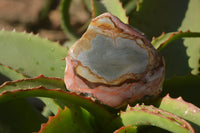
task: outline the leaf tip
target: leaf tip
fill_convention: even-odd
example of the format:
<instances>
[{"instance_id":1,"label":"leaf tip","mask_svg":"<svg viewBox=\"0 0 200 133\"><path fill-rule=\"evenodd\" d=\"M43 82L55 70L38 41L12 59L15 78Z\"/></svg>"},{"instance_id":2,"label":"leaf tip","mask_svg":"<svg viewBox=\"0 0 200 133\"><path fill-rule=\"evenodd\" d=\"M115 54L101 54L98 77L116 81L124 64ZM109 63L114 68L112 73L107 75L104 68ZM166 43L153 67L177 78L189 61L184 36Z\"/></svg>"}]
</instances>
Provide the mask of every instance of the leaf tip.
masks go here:
<instances>
[{"instance_id":1,"label":"leaf tip","mask_svg":"<svg viewBox=\"0 0 200 133\"><path fill-rule=\"evenodd\" d=\"M49 118L47 122L42 124L41 123L41 127L38 133L40 133L46 130L47 127L50 123L52 121L55 119L57 118L55 117L58 117L60 113L61 113L67 110L67 109L66 105L63 110L61 109L60 108L55 116L49 116Z\"/></svg>"},{"instance_id":2,"label":"leaf tip","mask_svg":"<svg viewBox=\"0 0 200 133\"><path fill-rule=\"evenodd\" d=\"M152 38L152 42L153 41L156 39L154 35Z\"/></svg>"},{"instance_id":3,"label":"leaf tip","mask_svg":"<svg viewBox=\"0 0 200 133\"><path fill-rule=\"evenodd\" d=\"M184 101L182 97L180 95L177 99L177 100Z\"/></svg>"},{"instance_id":4,"label":"leaf tip","mask_svg":"<svg viewBox=\"0 0 200 133\"><path fill-rule=\"evenodd\" d=\"M191 32L189 28L186 32Z\"/></svg>"}]
</instances>

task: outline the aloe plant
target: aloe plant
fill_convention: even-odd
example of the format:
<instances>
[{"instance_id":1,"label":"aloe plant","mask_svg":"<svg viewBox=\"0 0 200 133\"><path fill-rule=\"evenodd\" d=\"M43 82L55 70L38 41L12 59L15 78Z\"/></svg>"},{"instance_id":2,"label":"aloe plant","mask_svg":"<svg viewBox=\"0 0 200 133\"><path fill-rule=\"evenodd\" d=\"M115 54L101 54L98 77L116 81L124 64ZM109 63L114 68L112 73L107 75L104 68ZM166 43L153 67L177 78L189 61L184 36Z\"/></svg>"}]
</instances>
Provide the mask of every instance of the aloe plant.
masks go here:
<instances>
[{"instance_id":1,"label":"aloe plant","mask_svg":"<svg viewBox=\"0 0 200 133\"><path fill-rule=\"evenodd\" d=\"M132 1L118 0L102 1L93 0L84 2L90 10L93 18L98 16L105 12L110 12L126 24L131 25L145 33L154 47L165 58L166 69L164 82L162 86L163 90L160 95L148 100L138 99L129 105L122 106L118 108L110 107L95 99L94 97L83 93L72 92L73 88L66 88L66 80L70 82L74 78L64 78L66 63L64 60L68 53L68 47L64 47L58 44L42 38L37 35L27 33L11 32L3 30L0 31L0 73L12 81L7 81L0 86L0 132L7 133L20 133L37 132L41 133L68 132L96 132L108 132L123 133L127 132L131 133L142 132L165 132L169 131L178 133L187 132L191 133L200 131L200 116L199 89L200 85L199 66L199 41L200 33L198 20L200 19L198 15L199 6L199 2L195 1L182 1L183 5L177 14L174 13L175 7L170 10L164 10L172 6L170 2L166 0L161 1L157 0L152 1L142 0L136 5L137 0ZM70 18L68 11L70 6L70 0L62 0L60 4L60 9L62 25L63 29L70 39L67 43L71 46L79 37L71 27L69 22ZM28 97L35 97L44 102L45 106L43 111L39 111L31 104L27 100ZM177 0L173 5L180 4ZM173 99L169 96L178 97ZM111 84L105 87L112 87ZM151 36L154 39L150 40ZM168 16L164 15L171 14ZM155 17L162 16L159 18ZM184 41L179 40L184 39Z\"/></svg>"}]
</instances>

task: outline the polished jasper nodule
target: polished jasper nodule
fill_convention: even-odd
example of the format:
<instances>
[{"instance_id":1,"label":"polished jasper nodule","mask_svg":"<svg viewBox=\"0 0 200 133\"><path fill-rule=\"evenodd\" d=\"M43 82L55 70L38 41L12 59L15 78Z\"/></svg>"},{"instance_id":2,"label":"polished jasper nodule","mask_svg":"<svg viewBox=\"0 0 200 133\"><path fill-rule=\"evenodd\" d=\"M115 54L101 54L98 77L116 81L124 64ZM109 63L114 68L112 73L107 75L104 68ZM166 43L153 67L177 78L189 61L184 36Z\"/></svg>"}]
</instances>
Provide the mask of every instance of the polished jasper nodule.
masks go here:
<instances>
[{"instance_id":1,"label":"polished jasper nodule","mask_svg":"<svg viewBox=\"0 0 200 133\"><path fill-rule=\"evenodd\" d=\"M87 94L100 102L101 103L115 108L120 107L128 103L131 103L137 100L139 100L146 96L157 96L161 92L162 88L162 84L164 77L164 60L154 48L151 44L141 32L136 29L129 26L123 23L116 17L109 13L105 13L93 19L89 26L87 30L83 35L70 49L66 59L65 82L66 85L69 90L74 92Z\"/></svg>"}]
</instances>

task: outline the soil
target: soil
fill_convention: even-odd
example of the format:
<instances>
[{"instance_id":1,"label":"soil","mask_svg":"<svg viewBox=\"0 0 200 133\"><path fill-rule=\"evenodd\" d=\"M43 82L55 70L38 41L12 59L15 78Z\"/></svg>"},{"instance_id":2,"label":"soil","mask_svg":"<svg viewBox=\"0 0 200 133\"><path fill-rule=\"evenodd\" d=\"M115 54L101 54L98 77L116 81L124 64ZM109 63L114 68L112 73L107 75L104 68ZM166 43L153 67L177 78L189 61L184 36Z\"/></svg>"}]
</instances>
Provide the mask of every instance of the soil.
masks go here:
<instances>
[{"instance_id":1,"label":"soil","mask_svg":"<svg viewBox=\"0 0 200 133\"><path fill-rule=\"evenodd\" d=\"M19 32L32 32L35 34L39 34L42 38L47 38L52 41L57 41L61 43L62 44L68 40L67 36L63 31L61 28L61 24L59 8L59 1L61 0L0 0L0 30L3 29L10 31L14 30L14 29ZM75 30L81 35L84 31L85 30L81 30L83 25L89 21L90 17L90 13L89 13L84 5L82 0L73 0L70 6L70 14L71 16L70 21ZM47 4L47 1L51 1L50 8L47 15L45 15L41 17L42 12Z\"/></svg>"}]
</instances>

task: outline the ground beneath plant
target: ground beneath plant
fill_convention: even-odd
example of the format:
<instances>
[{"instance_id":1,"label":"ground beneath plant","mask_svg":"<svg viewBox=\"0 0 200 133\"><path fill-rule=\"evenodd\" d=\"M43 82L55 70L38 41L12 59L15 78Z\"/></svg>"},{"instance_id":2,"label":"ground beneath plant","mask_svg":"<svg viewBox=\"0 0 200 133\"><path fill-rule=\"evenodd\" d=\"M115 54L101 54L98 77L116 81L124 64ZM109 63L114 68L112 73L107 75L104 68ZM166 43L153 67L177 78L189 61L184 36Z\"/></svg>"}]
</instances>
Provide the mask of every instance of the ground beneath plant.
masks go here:
<instances>
[{"instance_id":1,"label":"ground beneath plant","mask_svg":"<svg viewBox=\"0 0 200 133\"><path fill-rule=\"evenodd\" d=\"M39 34L42 38L47 38L52 41L59 41L62 45L68 39L66 34L62 31L61 26L60 14L59 9L59 0L4 0L0 0L0 30L3 29L8 30L10 31L15 29L16 31L21 32L32 32L35 34ZM75 30L80 34L84 31L80 31L80 27L86 23L87 23L90 17L90 14L82 2L82 0L73 0L70 7L70 14L71 16L70 21ZM45 10L48 4L47 1L51 2L51 3L49 7L50 9L47 14L42 16L43 11Z\"/></svg>"}]
</instances>

